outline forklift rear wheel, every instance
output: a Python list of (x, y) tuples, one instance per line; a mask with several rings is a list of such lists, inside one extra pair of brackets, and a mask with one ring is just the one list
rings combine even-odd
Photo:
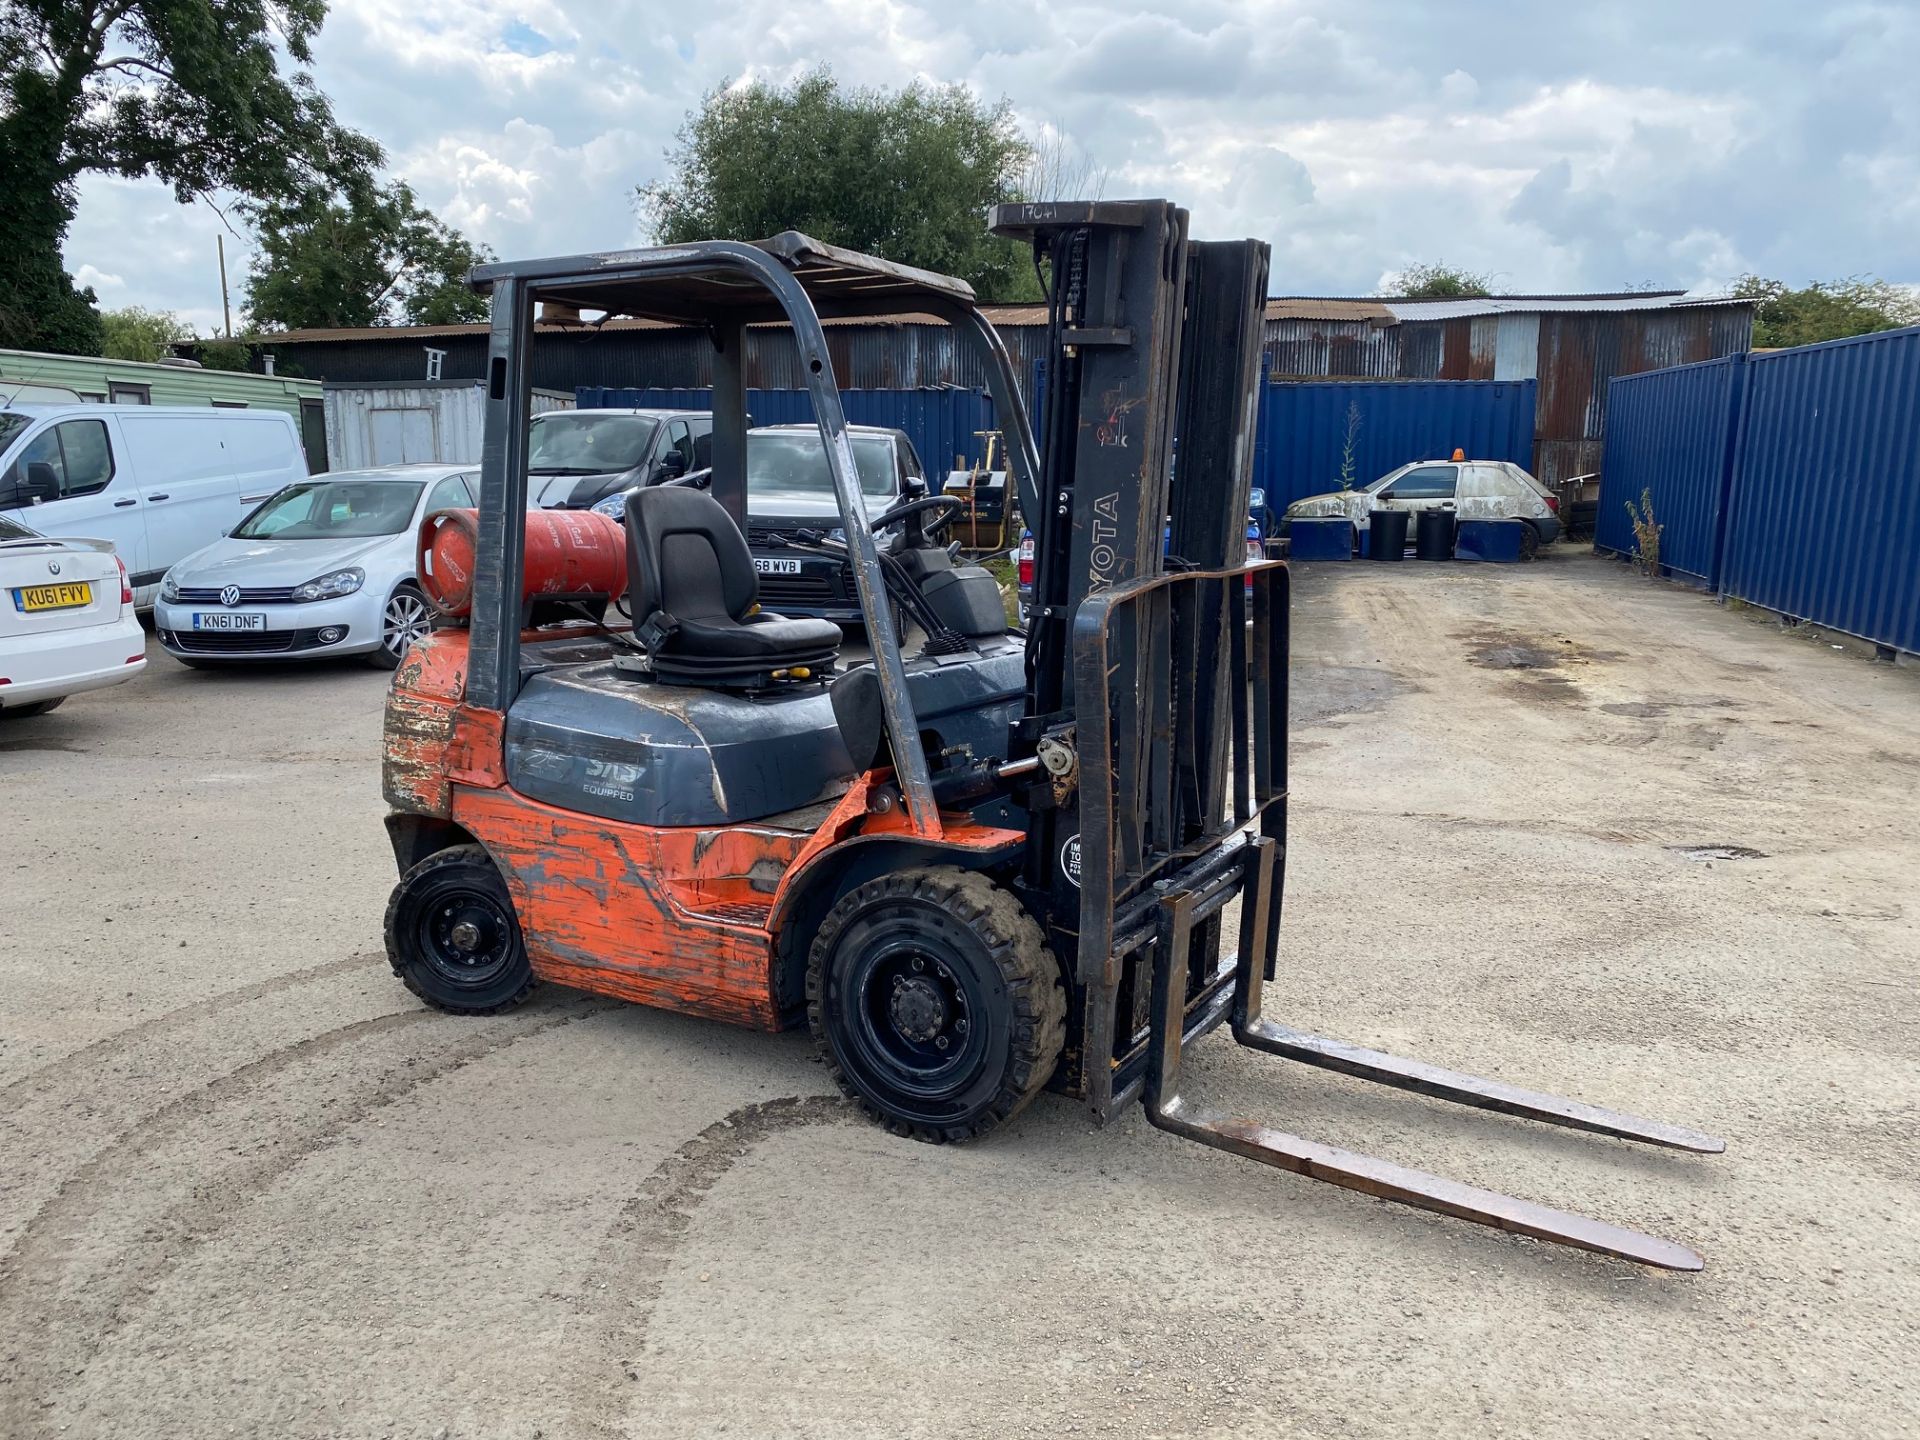
[(453, 1013), (478, 1015), (498, 1013), (520, 1004), (533, 989), (534, 979), (512, 902), (504, 883), (483, 846), (460, 845), (436, 852), (408, 870), (393, 893), (385, 917), (386, 944), (392, 968), (408, 989), (431, 1006)]
[(1057, 967), (1038, 925), (1013, 896), (978, 873), (942, 867), (902, 871), (852, 889), (828, 914), (811, 946), (807, 976), (808, 1015), (817, 1046), (835, 1080), (870, 1116), (895, 1133), (934, 1143), (966, 1140), (983, 1135), (1024, 1108), (1053, 1075), (1063, 1047), (1066, 1003)]

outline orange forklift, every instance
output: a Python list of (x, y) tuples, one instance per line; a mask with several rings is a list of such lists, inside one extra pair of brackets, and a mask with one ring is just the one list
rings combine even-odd
[[(1276, 978), (1285, 848), (1288, 569), (1244, 561), (1267, 262), (1264, 243), (1191, 241), (1181, 208), (1151, 200), (999, 206), (993, 233), (1030, 245), (1048, 297), (1043, 435), (1032, 434), (1008, 353), (963, 282), (786, 234), (755, 244), (720, 241), (482, 266), (471, 282), (492, 297), (480, 507), (430, 517), (421, 534), (421, 580), (450, 613), (397, 669), (386, 711), (383, 781), (399, 878), (385, 920), (393, 970), (424, 1001), (453, 1013), (490, 1014), (522, 1002), (538, 980), (770, 1031), (806, 1022), (834, 1079), (875, 1121), (930, 1143), (984, 1136), (1050, 1087), (1084, 1102), (1102, 1122), (1137, 1101), (1159, 1129), (1368, 1194), (1652, 1266), (1697, 1271), (1702, 1259), (1684, 1246), (1346, 1152), (1208, 1109), (1181, 1091), (1182, 1049), (1224, 1024), (1242, 1046), (1444, 1100), (1683, 1151), (1719, 1152), (1715, 1138), (1291, 1030), (1263, 1015), (1262, 983)], [(1038, 566), (1026, 631), (1010, 628), (994, 579), (941, 539), (960, 502), (920, 492), (869, 515), (821, 321), (931, 314), (947, 321), (988, 379)], [(551, 523), (526, 508), (534, 308), (541, 302), (697, 328), (710, 346), (714, 379), (711, 468), (630, 493), (622, 523), (590, 514)], [(830, 623), (764, 612), (743, 531), (747, 485), (746, 327), (784, 322), (806, 375), (840, 526), (785, 538), (845, 564), (866, 620), (863, 652)]]

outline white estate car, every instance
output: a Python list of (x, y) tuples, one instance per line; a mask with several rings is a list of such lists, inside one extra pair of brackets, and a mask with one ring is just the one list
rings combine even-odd
[(432, 510), (474, 506), (479, 476), (472, 465), (418, 464), (321, 475), (289, 485), (249, 514), (228, 536), (188, 555), (166, 572), (155, 613), (155, 627), (165, 649), (188, 665), (202, 667), (239, 661), (307, 659), (360, 654), (380, 666), (395, 667), (413, 642), (428, 632), (432, 615), (415, 576), (418, 523)]
[(1530, 558), (1539, 545), (1552, 543), (1560, 531), (1557, 500), (1532, 474), (1510, 461), (1413, 461), (1360, 489), (1316, 495), (1296, 501), (1287, 508), (1282, 532), (1292, 520), (1347, 516), (1361, 532), (1368, 528), (1370, 513), (1376, 508), (1404, 509), (1414, 513), (1431, 508), (1453, 509), (1459, 519), (1521, 519), (1530, 523), (1523, 535), (1523, 553)]
[(0, 719), (37, 715), (57, 707), (68, 695), (121, 683), (145, 669), (145, 637), (137, 619), (128, 574), (107, 540), (43, 537), (8, 515), (0, 513)]

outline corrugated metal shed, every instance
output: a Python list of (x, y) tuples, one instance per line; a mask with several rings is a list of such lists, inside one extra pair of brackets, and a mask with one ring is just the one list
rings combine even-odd
[[(328, 384), (324, 388), (328, 469), (341, 470), (417, 462), (478, 463), (481, 457), (484, 425), (484, 386), (477, 380), (346, 385)], [(537, 388), (532, 395), (532, 413), (573, 407), (573, 396)]]
[(1743, 600), (1909, 652), (1920, 652), (1920, 563), (1916, 562), (1915, 536), (1920, 534), (1920, 327), (1770, 353), (1751, 360), (1727, 531), (1723, 589)]
[(1536, 435), (1535, 475), (1550, 485), (1601, 469), (1608, 385), (1612, 378), (1744, 352), (1751, 336), (1751, 305), (1695, 304), (1655, 311), (1542, 313), (1539, 317), (1538, 368), (1540, 388)]
[[(1743, 352), (1751, 339), (1751, 302), (1697, 297), (1669, 291), (1598, 295), (1508, 296), (1442, 301), (1400, 301), (1366, 297), (1282, 297), (1266, 303), (1266, 369), (1270, 379), (1538, 380), (1540, 388), (1531, 469), (1550, 484), (1600, 469), (1607, 383), (1616, 375)], [(586, 386), (701, 388), (711, 383), (711, 356), (704, 334), (642, 321), (613, 321), (600, 328), (543, 324), (535, 339), (533, 382), (568, 392)], [(485, 365), (485, 328), (407, 327), (360, 332), (291, 332), (270, 342), (286, 370), (335, 379), (402, 380), (424, 376), (427, 346), (445, 351), (443, 376), (478, 379)], [(840, 321), (828, 325), (837, 380), (847, 388), (985, 387), (987, 378), (949, 329), (939, 323)], [(804, 378), (783, 326), (752, 329), (746, 358), (749, 385), (769, 389), (799, 388)], [(1045, 308), (1038, 306), (985, 307), (1024, 376), (1044, 350)]]
[(1746, 381), (1747, 358), (1738, 355), (1635, 376), (1615, 378), (1610, 387), (1608, 431), (1605, 443), (1606, 476), (1596, 516), (1595, 549), (1629, 556), (1638, 546), (1626, 506), (1649, 500), (1656, 523), (1661, 524), (1660, 559), (1665, 567), (1710, 587), (1717, 585), (1734, 453), (1735, 424)]

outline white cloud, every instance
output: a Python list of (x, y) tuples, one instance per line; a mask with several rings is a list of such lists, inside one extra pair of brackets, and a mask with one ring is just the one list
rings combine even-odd
[[(1514, 289), (1601, 288), (1636, 282), (1704, 286), (1750, 267), (1796, 282), (1860, 272), (1920, 280), (1920, 14), (1902, 4), (1808, 7), (1789, 0), (1624, 0), (1607, 7), (1434, 7), (1417, 0), (1145, 0), (1127, 4), (906, 0), (734, 0), (676, 8), (635, 0), (435, 0), (429, 6), (335, 0), (318, 48), (317, 75), (344, 120), (378, 137), (425, 203), (505, 256), (561, 253), (638, 241), (632, 188), (660, 174), (662, 152), (701, 93), (744, 75), (784, 79), (825, 60), (852, 85), (960, 81), (984, 96), (1007, 95), (1028, 127), (1052, 129), (1108, 173), (1104, 194), (1164, 193), (1192, 208), (1197, 236), (1258, 235), (1275, 242), (1275, 289), (1345, 294), (1372, 288), (1383, 273), (1436, 258), (1493, 272)], [(125, 281), (114, 300), (219, 315), (211, 211), (176, 207), (161, 186), (89, 176), (67, 261)], [(238, 281), (245, 259), (229, 239), (229, 271)]]
[(74, 272), (74, 279), (79, 287), (93, 287), (98, 293), (125, 288), (125, 281), (120, 275), (106, 273), (91, 264), (82, 264)]

